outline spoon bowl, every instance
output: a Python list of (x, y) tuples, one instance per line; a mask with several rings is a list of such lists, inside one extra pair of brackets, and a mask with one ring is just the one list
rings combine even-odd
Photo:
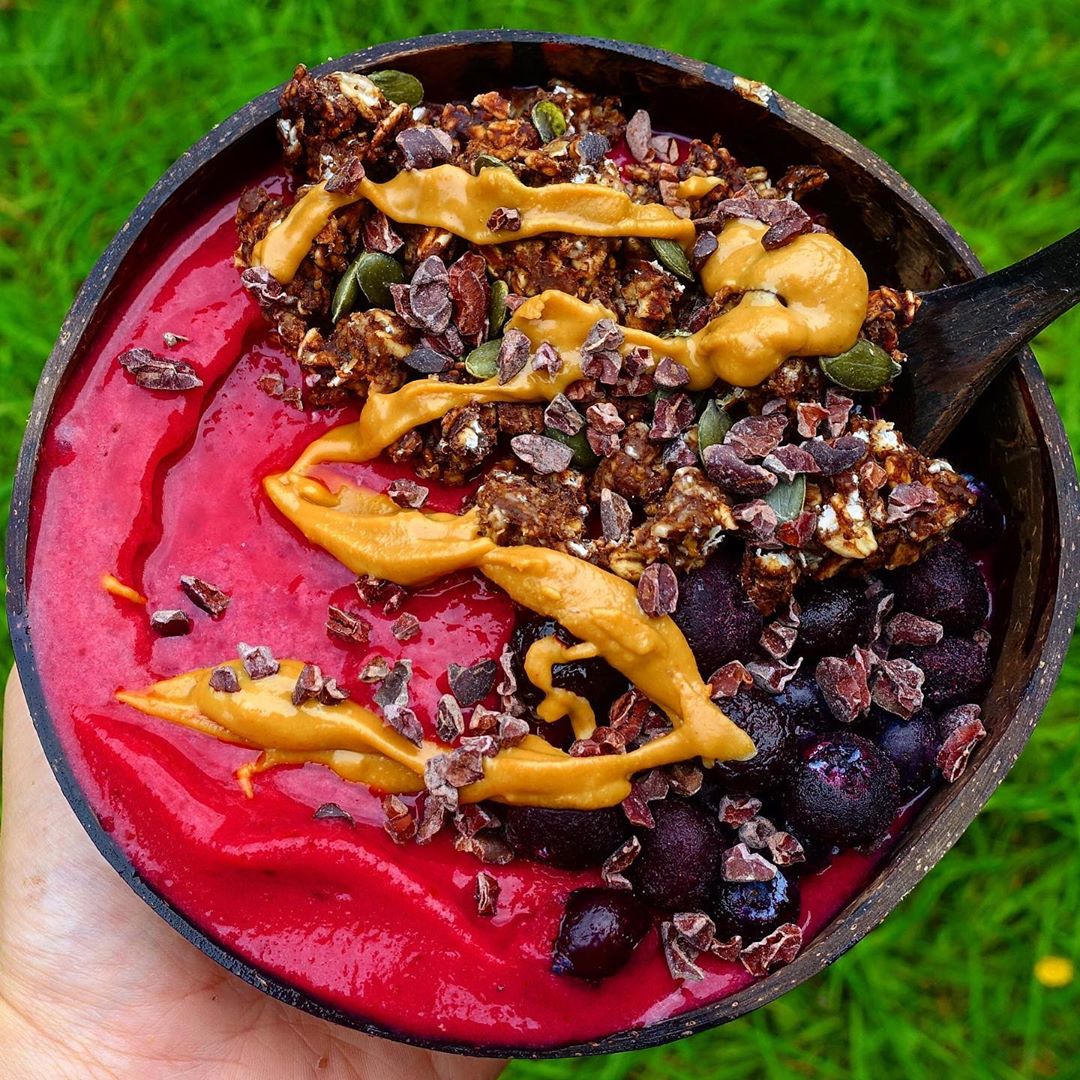
[[(87, 279), (69, 313), (40, 382), (15, 480), (8, 545), (9, 616), (19, 669), (42, 744), (66, 796), (98, 848), (137, 893), (179, 932), (229, 971), (282, 1001), (343, 1025), (441, 1050), (474, 1054), (544, 1057), (607, 1053), (656, 1045), (734, 1019), (779, 996), (823, 969), (878, 924), (954, 844), (1018, 757), (1043, 708), (1060, 669), (1077, 611), (1080, 574), (1074, 544), (1063, 532), (1080, 518), (1076, 478), (1067, 439), (1042, 375), (1028, 350), (990, 387), (944, 448), (956, 465), (992, 479), (1010, 521), (1011, 587), (1000, 591), (994, 677), (984, 710), (988, 738), (979, 746), (962, 780), (928, 799), (872, 879), (795, 961), (735, 995), (676, 1017), (586, 1043), (536, 1046), (464, 1045), (435, 1037), (415, 1038), (342, 1011), (226, 950), (151, 889), (97, 818), (76, 780), (46, 703), (27, 616), (27, 557), (33, 534), (30, 501), (41, 444), (58, 393), (79, 368), (93, 333), (112, 313), (109, 298), (166, 236), (182, 228), (185, 215), (203, 193), (230, 185), (276, 155), (274, 125), (278, 112), (276, 89), (246, 105), (180, 158), (134, 211)], [(858, 253), (872, 279), (922, 292), (980, 277), (984, 270), (956, 231), (890, 167), (839, 129), (769, 89), (707, 64), (639, 45), (516, 31), (482, 31), (439, 35), (379, 46), (333, 62), (318, 70), (402, 69), (422, 79), (432, 99), (466, 97), (491, 85), (534, 84), (556, 79), (622, 95), (631, 108), (647, 103), (656, 127), (707, 137), (718, 130), (738, 158), (764, 163), (777, 175), (790, 164), (820, 163), (832, 176), (815, 201), (841, 239)]]

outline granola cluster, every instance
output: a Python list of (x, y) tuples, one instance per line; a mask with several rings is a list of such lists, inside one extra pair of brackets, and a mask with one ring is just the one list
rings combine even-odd
[[(551, 234), (493, 245), (473, 245), (441, 229), (396, 223), (362, 200), (338, 211), (318, 236), (292, 282), (284, 286), (250, 263), (254, 246), (286, 212), (285, 202), (258, 188), (245, 193), (237, 210), (237, 265), (303, 371), (303, 401), (312, 408), (396, 390), (412, 377), (432, 377), (457, 383), (480, 379), (469, 357), (486, 342), (498, 342), (498, 373), (504, 381), (527, 365), (554, 374), (562, 362), (555, 351), (502, 328), (502, 320), (525, 298), (551, 288), (606, 305), (618, 319), (598, 322), (582, 350), (584, 376), (549, 404), (466, 403), (407, 433), (387, 450), (391, 460), (410, 463), (419, 479), (458, 485), (480, 478), (475, 500), (484, 532), (500, 544), (536, 544), (574, 553), (635, 582), (656, 563), (682, 573), (699, 566), (729, 536), (744, 541), (743, 585), (766, 616), (784, 607), (802, 577), (828, 578), (847, 568), (890, 569), (912, 562), (967, 511), (973, 499), (964, 482), (946, 463), (921, 456), (878, 411), (889, 388), (851, 394), (829, 378), (816, 358), (793, 358), (751, 391), (718, 383), (706, 391), (690, 392), (687, 369), (642, 347), (620, 352), (623, 325), (666, 335), (693, 333), (739, 301), (737, 291), (704, 296), (693, 273), (716, 247), (716, 234), (731, 217), (753, 217), (770, 225), (763, 242), (773, 248), (829, 223), (812, 208), (812, 193), (829, 179), (819, 166), (794, 165), (774, 184), (763, 168), (741, 166), (717, 137), (685, 143), (654, 131), (644, 110), (627, 117), (619, 101), (563, 85), (481, 94), (468, 103), (396, 105), (365, 77), (341, 72), (314, 77), (300, 65), (282, 95), (281, 142), (301, 184), (348, 184), (355, 175), (387, 180), (400, 170), (450, 163), (464, 168), (509, 167), (526, 185), (585, 181), (627, 191), (636, 202), (660, 202), (699, 227), (690, 266), (681, 271), (646, 240)], [(335, 289), (353, 260), (365, 250), (394, 258), (401, 278), (387, 285), (388, 303), (330, 318)], [(914, 319), (918, 300), (910, 293), (883, 286), (871, 292), (861, 339), (900, 365), (899, 332)], [(679, 182), (698, 177), (703, 195), (679, 197)], [(556, 135), (537, 119), (537, 106), (562, 120)]]

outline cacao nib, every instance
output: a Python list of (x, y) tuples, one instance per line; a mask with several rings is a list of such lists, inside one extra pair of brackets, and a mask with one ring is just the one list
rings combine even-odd
[(641, 845), (637, 837), (632, 836), (604, 861), (601, 868), (601, 876), (604, 884), (611, 888), (622, 889), (632, 889), (630, 881), (625, 877), (623, 872), (633, 863), (640, 853)]
[(756, 458), (764, 458), (779, 446), (787, 427), (787, 415), (774, 414), (766, 416), (748, 416), (736, 422), (729, 430), (724, 438), (724, 444), (733, 448), (737, 454), (745, 460)]
[(240, 641), (237, 647), (241, 661), (249, 677), (253, 680), (259, 680), (277, 674), (280, 666), (267, 645), (252, 646)]
[(748, 972), (756, 977), (763, 977), (774, 967), (789, 963), (797, 956), (802, 946), (802, 930), (796, 923), (784, 923), (765, 938), (744, 947), (740, 957), (741, 962)]
[(736, 495), (749, 497), (762, 496), (772, 489), (778, 481), (776, 475), (760, 466), (745, 462), (731, 446), (716, 444), (706, 448), (702, 455), (707, 475), (723, 490)]
[[(563, 362), (561, 355), (550, 342), (542, 341), (538, 347), (532, 358), (532, 367), (536, 371), (553, 377), (562, 370)], [(567, 401), (563, 394), (557, 395)]]
[(953, 784), (962, 774), (974, 748), (987, 734), (981, 719), (979, 705), (968, 704), (955, 707), (941, 717), (939, 723), (941, 729), (948, 732), (936, 759), (936, 763), (946, 781)]
[(500, 887), (494, 876), (489, 871), (481, 871), (476, 875), (474, 893), (478, 916), (484, 917), (493, 917), (497, 912)]
[(343, 166), (335, 171), (326, 179), (325, 190), (330, 193), (354, 194), (365, 176), (365, 170), (362, 162), (358, 156), (352, 156), (345, 162)]
[(488, 659), (467, 667), (452, 663), (448, 666), (448, 679), (452, 695), (462, 707), (470, 707), (477, 704), (491, 693), (499, 667), (497, 660)]
[(221, 617), (229, 606), (231, 597), (215, 586), (199, 578), (189, 575), (182, 575), (179, 580), (180, 586), (187, 597), (199, 608), (216, 619)]
[(725, 796), (721, 798), (718, 808), (719, 821), (736, 829), (757, 816), (762, 808), (761, 800), (750, 796)]
[(625, 540), (629, 534), (632, 517), (632, 510), (627, 500), (621, 495), (604, 486), (599, 495), (599, 509), (602, 532), (605, 539), (616, 544)]
[(842, 723), (849, 724), (868, 712), (871, 702), (871, 695), (868, 682), (872, 667), (877, 658), (868, 650), (855, 645), (849, 657), (826, 657), (820, 660), (815, 670), (815, 677), (822, 695), (834, 716)]
[(364, 221), (362, 233), (364, 246), (367, 250), (393, 255), (403, 246), (404, 241), (394, 230), (385, 214), (381, 211), (376, 211)]
[(310, 663), (305, 663), (296, 681), (291, 698), (293, 705), (299, 707), (307, 701), (318, 698), (324, 687), (324, 681), (321, 670), (318, 666)]
[(647, 161), (650, 153), (652, 136), (652, 126), (649, 114), (646, 110), (638, 109), (627, 123), (625, 130), (625, 138), (630, 152), (636, 161), (641, 162)]
[(486, 225), (491, 232), (516, 232), (520, 230), (522, 222), (521, 215), (518, 209), (507, 207), (497, 207), (488, 218)]
[(567, 435), (576, 435), (585, 425), (585, 420), (565, 394), (559, 393), (546, 407), (544, 413), (544, 421), (546, 426)]
[(498, 368), (498, 383), (503, 385), (509, 382), (524, 369), (529, 360), (531, 345), (529, 338), (521, 331), (514, 329), (509, 329), (505, 334), (499, 349), (497, 360)]
[(118, 358), (118, 363), (133, 376), (136, 385), (145, 389), (163, 391), (186, 391), (202, 386), (202, 382), (191, 365), (177, 358), (170, 358), (156, 354), (145, 348), (133, 348), (122, 353)]
[(328, 616), (326, 628), (328, 634), (341, 640), (353, 642), (362, 646), (368, 643), (371, 628), (371, 624), (360, 616), (354, 615), (331, 604), (328, 609)]
[(417, 822), (413, 810), (399, 797), (395, 795), (388, 795), (382, 801), (382, 807), (385, 817), (383, 827), (385, 831), (396, 844), (403, 844), (415, 837), (417, 832)]
[(212, 690), (225, 693), (237, 693), (240, 688), (237, 674), (231, 666), (221, 665), (212, 670), (209, 680), (209, 685)]
[(387, 494), (397, 505), (406, 508), (419, 509), (424, 505), (430, 493), (430, 489), (406, 478), (392, 480), (387, 489)]
[(410, 351), (404, 358), (403, 362), (410, 368), (422, 374), (436, 374), (445, 371), (452, 363), (452, 358), (424, 345), (420, 345)]
[(449, 161), (453, 151), (453, 141), (448, 133), (440, 129), (425, 125), (419, 125), (401, 130), (395, 137), (395, 142), (403, 154), (407, 169), (427, 169)]
[(327, 802), (319, 806), (312, 814), (313, 819), (318, 820), (340, 820), (351, 826), (356, 825), (353, 816), (339, 805), (333, 802)]
[(802, 446), (814, 459), (821, 474), (827, 477), (852, 469), (861, 462), (868, 452), (867, 442), (854, 436), (843, 436), (830, 443), (818, 438), (805, 441)]
[(435, 727), (437, 736), (443, 743), (452, 744), (464, 733), (464, 720), (461, 707), (452, 694), (445, 694), (440, 697), (436, 710)]
[(725, 881), (733, 882), (770, 881), (778, 874), (775, 865), (758, 853), (750, 851), (746, 843), (738, 843), (724, 853), (722, 863), (722, 876)]
[(511, 448), (515, 455), (537, 473), (542, 475), (561, 472), (569, 466), (573, 456), (572, 448), (545, 436), (525, 434), (513, 437), (511, 441)]
[(155, 611), (150, 618), (151, 629), (160, 636), (165, 637), (185, 636), (192, 630), (192, 623), (190, 618), (184, 611), (177, 609)]
[(640, 577), (637, 588), (638, 602), (645, 614), (654, 617), (670, 615), (674, 612), (677, 605), (679, 592), (677, 579), (673, 570), (665, 563), (656, 562), (646, 566)]

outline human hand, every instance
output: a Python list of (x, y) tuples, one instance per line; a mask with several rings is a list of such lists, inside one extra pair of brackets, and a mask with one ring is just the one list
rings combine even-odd
[(330, 1080), (494, 1080), (505, 1063), (456, 1057), (404, 1046), (341, 1028), (274, 1001), (223, 970), (163, 922), (132, 893), (93, 846), (61, 794), (36, 737), (16, 673), (6, 683), (3, 740), (3, 817), (0, 832), (0, 1042), (5, 1080), (95, 1080), (102, 1078), (153, 1080), (182, 1076), (187, 1080), (288, 1080), (318, 1076)]

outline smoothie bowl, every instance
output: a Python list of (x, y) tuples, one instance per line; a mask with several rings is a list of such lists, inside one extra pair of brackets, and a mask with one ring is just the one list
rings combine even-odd
[(483, 31), (381, 47), (308, 71), (237, 113), (180, 160), (133, 214), (79, 293), (41, 383), (17, 476), (9, 541), (10, 615), (21, 675), (42, 742), (66, 795), (98, 847), (141, 897), (204, 952), (263, 991), (336, 1022), (442, 1050), (526, 1056), (604, 1052), (659, 1043), (744, 1014), (817, 972), (880, 921), (955, 841), (1018, 755), (1056, 679), (1075, 614), (1077, 576), (1060, 525), (1077, 519), (1075, 477), (1061, 425), (1030, 354), (998, 381), (939, 456), (908, 445), (890, 405), (904, 381), (903, 329), (919, 316), (917, 292), (979, 273), (978, 263), (940, 217), (886, 166), (840, 132), (759, 84), (640, 46)]

